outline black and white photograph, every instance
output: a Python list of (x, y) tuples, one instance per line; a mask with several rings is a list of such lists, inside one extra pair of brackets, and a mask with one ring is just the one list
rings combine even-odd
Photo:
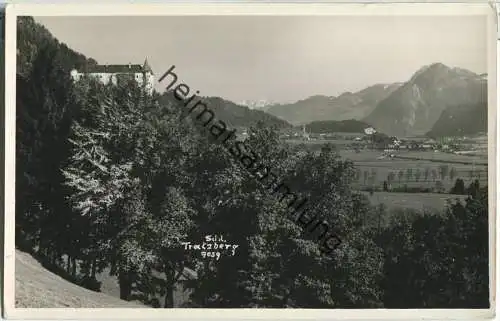
[(413, 309), (492, 311), (495, 192), (496, 112), (495, 11), (485, 3), (462, 10), (450, 5), (441, 10), (429, 4), (399, 14), (396, 7), (351, 8), (353, 13), (305, 9), (304, 13), (275, 5), (269, 12), (235, 5), (235, 15), (214, 6), (203, 15), (199, 9), (178, 15), (181, 9), (144, 8), (145, 14), (121, 4), (116, 12), (94, 9), (87, 14), (85, 5), (41, 7), (7, 5), (6, 28), (6, 238), (6, 288), (12, 290), (12, 310), (100, 308), (147, 309), (209, 309), (298, 311), (310, 310)]

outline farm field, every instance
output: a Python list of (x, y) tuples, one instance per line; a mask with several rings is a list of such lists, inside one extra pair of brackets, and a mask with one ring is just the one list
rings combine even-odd
[[(387, 180), (392, 171), (394, 178), (390, 185), (393, 188), (403, 187), (405, 185), (408, 187), (434, 188), (439, 180), (447, 191), (453, 187), (457, 178), (463, 179), (466, 186), (478, 178), (481, 186), (487, 185), (487, 172), (485, 168), (475, 168), (473, 173), (471, 174), (472, 167), (458, 166), (449, 166), (449, 169), (455, 168), (455, 174), (452, 179), (449, 174), (443, 179), (439, 176), (440, 167), (435, 165), (418, 163), (407, 161), (407, 162), (379, 164), (367, 163), (354, 163), (356, 168), (360, 171), (359, 176), (354, 183), (364, 187), (373, 185), (382, 189), (383, 182)], [(415, 176), (417, 172), (420, 172), (420, 178), (417, 180)], [(429, 174), (427, 178), (424, 176), (428, 168)], [(437, 178), (433, 178), (433, 173), (437, 173)], [(375, 175), (372, 182), (371, 175)], [(411, 170), (411, 177), (408, 171)], [(402, 176), (400, 178), (400, 172), (402, 172)], [(365, 175), (367, 175), (367, 179), (365, 181)]]
[[(401, 187), (405, 185), (412, 187), (434, 188), (437, 181), (441, 181), (444, 188), (448, 191), (453, 187), (457, 178), (463, 179), (467, 187), (472, 182), (478, 178), (481, 186), (487, 185), (487, 165), (481, 165), (488, 161), (484, 158), (442, 153), (426, 152), (406, 152), (401, 154), (409, 157), (413, 157), (430, 160), (415, 160), (392, 158), (387, 157), (379, 158), (383, 154), (379, 151), (363, 150), (358, 153), (351, 150), (340, 150), (339, 154), (343, 159), (351, 160), (360, 172), (356, 182), (361, 187), (371, 186), (372, 184), (377, 187), (382, 188), (384, 181), (388, 179), (388, 175), (392, 172), (394, 176), (392, 183), (392, 187)], [(453, 163), (433, 162), (433, 159), (467, 162), (465, 161), (471, 161), (470, 165)], [(441, 166), (447, 166), (447, 173), (444, 179), (440, 176)], [(374, 181), (369, 180), (370, 175), (374, 175)], [(368, 172), (368, 178), (365, 182), (365, 172)], [(403, 176), (399, 177), (401, 171), (403, 172)], [(453, 174), (450, 174), (453, 168)]]
[(466, 162), (483, 164), (487, 163), (487, 157), (485, 157), (474, 155), (459, 155), (451, 153), (438, 152), (428, 151), (399, 151), (393, 153), (398, 156), (417, 158), (424, 159), (441, 161), (462, 162)]
[[(434, 163), (433, 160), (441, 161), (460, 162), (469, 163), (476, 166), (484, 166), (487, 162), (487, 158), (483, 157), (475, 156), (458, 155), (449, 153), (424, 151), (398, 151), (392, 153), (396, 156), (408, 157), (415, 158), (415, 161)], [(382, 151), (370, 150), (363, 150), (358, 153), (352, 150), (340, 150), (339, 152), (340, 156), (356, 161), (368, 161), (373, 160), (382, 155)], [(394, 162), (398, 162), (410, 161), (406, 159), (391, 159), (388, 157), (383, 160)]]
[(373, 205), (384, 204), (388, 209), (407, 208), (417, 210), (437, 210), (442, 211), (446, 206), (448, 200), (453, 200), (458, 199), (465, 200), (467, 196), (463, 195), (442, 194), (434, 193), (402, 193), (380, 192), (375, 192), (370, 196), (369, 192), (364, 192)]
[(332, 144), (339, 146), (340, 145), (345, 145), (354, 143), (354, 141), (349, 139), (321, 139), (315, 140), (305, 141), (301, 139), (289, 139), (285, 141), (290, 144), (296, 145), (305, 144), (309, 150), (320, 150), (321, 145), (329, 143)]
[[(453, 187), (457, 178), (462, 178), (467, 186), (477, 178), (482, 186), (487, 185), (487, 166), (483, 165), (472, 165), (449, 163), (440, 163), (424, 160), (393, 159), (389, 158), (377, 159), (381, 154), (375, 151), (363, 151), (359, 153), (348, 151), (340, 151), (340, 154), (343, 158), (352, 160), (354, 164), (359, 170), (357, 183), (363, 186), (372, 184), (381, 187), (384, 181), (388, 179), (389, 174), (393, 173), (392, 187), (401, 187), (406, 184), (409, 187), (417, 187), (432, 188), (436, 186), (436, 182), (440, 181), (444, 188), (448, 190)], [(441, 177), (442, 166), (446, 167), (446, 174), (444, 178)], [(369, 177), (374, 174), (373, 182)], [(368, 173), (368, 180), (364, 179)], [(458, 155), (449, 155), (452, 156), (460, 156)]]
[[(322, 145), (326, 143), (331, 143), (337, 146), (339, 154), (342, 158), (353, 162), (358, 171), (356, 181), (352, 184), (360, 188), (373, 187), (382, 189), (384, 181), (388, 180), (388, 176), (392, 173), (391, 188), (405, 187), (435, 188), (438, 183), (445, 191), (449, 191), (454, 185), (457, 178), (463, 179), (466, 186), (477, 179), (482, 187), (487, 185), (487, 156), (477, 156), (458, 155), (449, 153), (429, 151), (398, 151), (393, 153), (397, 156), (407, 157), (416, 159), (408, 159), (384, 157), (382, 151), (364, 149), (359, 152), (349, 149), (342, 149), (343, 145), (351, 144), (355, 141), (346, 139), (339, 133), (341, 139), (317, 140), (306, 141), (298, 139), (286, 141), (292, 144), (305, 144), (309, 150), (319, 151)], [(446, 172), (443, 178), (441, 174), (444, 166)]]

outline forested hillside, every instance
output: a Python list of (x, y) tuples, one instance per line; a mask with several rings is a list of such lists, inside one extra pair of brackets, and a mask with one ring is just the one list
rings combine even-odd
[(18, 17), (17, 44), (17, 73), (24, 76), (28, 75), (38, 54), (40, 49), (46, 47), (57, 48), (56, 52), (59, 66), (69, 72), (73, 67), (83, 71), (88, 66), (98, 64), (94, 59), (85, 57), (85, 56), (72, 50), (52, 36), (50, 32), (44, 27), (34, 21), (33, 17)]
[(252, 110), (245, 106), (239, 105), (219, 97), (208, 97), (204, 100), (216, 114), (217, 117), (236, 127), (246, 127), (257, 124), (259, 122), (263, 123), (269, 126), (274, 126), (278, 128), (284, 128), (292, 126), (285, 121), (260, 110)]
[[(385, 208), (373, 208), (366, 197), (351, 188), (355, 173), (353, 164), (340, 158), (334, 148), (324, 147), (320, 153), (308, 152), (303, 148), (282, 143), (276, 130), (261, 121), (252, 126), (243, 151), (234, 154), (197, 127), (194, 119), (183, 118), (177, 102), (167, 96), (149, 95), (134, 82), (124, 86), (104, 85), (89, 78), (74, 84), (69, 78), (69, 67), (91, 61), (54, 40), (28, 17), (18, 26), (22, 33), (18, 55), (22, 56), (17, 80), (16, 201), (16, 246), (38, 258), (45, 266), (75, 283), (96, 291), (101, 289), (95, 275), (106, 269), (119, 280), (121, 300), (139, 300), (152, 307), (180, 307), (174, 304), (174, 291), (180, 283), (190, 292), (184, 306), (214, 308), (466, 308), (489, 307), (488, 276), (488, 188), (474, 185), (465, 205), (458, 201), (442, 213), (389, 213)], [(264, 184), (249, 170), (260, 164), (269, 167), (297, 193), (308, 198), (316, 207), (300, 217), (292, 217), (286, 204), (289, 200), (272, 193), (273, 186)], [(185, 250), (181, 241), (197, 243), (209, 234), (216, 234), (239, 246), (235, 256), (223, 256), (218, 260), (200, 257), (199, 253)], [(322, 253), (316, 234), (306, 233), (316, 213), (343, 242), (328, 255)], [(183, 281), (182, 276), (186, 267), (196, 272), (196, 280)]]
[[(202, 103), (206, 104), (208, 109), (212, 110), (217, 118), (234, 127), (249, 127), (254, 126), (258, 123), (261, 123), (279, 129), (290, 127), (292, 126), (285, 121), (260, 110), (253, 110), (245, 106), (236, 104), (230, 101), (217, 97), (200, 97)], [(161, 94), (160, 101), (165, 103), (172, 98), (172, 92)]]
[(486, 133), (487, 131), (488, 115), (488, 109), (486, 101), (470, 105), (451, 106), (445, 109), (432, 128), (426, 135), (432, 137), (438, 137), (461, 136), (477, 134), (481, 132)]

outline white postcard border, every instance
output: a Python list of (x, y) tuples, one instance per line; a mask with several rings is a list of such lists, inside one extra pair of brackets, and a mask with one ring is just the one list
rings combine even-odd
[[(215, 3), (126, 4), (122, 3), (110, 4), (8, 4), (6, 8), (5, 43), (6, 65), (5, 86), (5, 206), (4, 297), (4, 317), (11, 319), (168, 319), (176, 320), (265, 319), (350, 319), (355, 320), (378, 319), (382, 320), (395, 319), (460, 319), (464, 320), (493, 318), (496, 300), (496, 232), (496, 209), (497, 193), (496, 189), (497, 159), (496, 141), (498, 137), (497, 124), (497, 74), (496, 70), (497, 52), (497, 14), (493, 5), (485, 3), (408, 3), (358, 4), (320, 3), (245, 3)], [(359, 15), (397, 15), (413, 16), (426, 15), (432, 16), (465, 15), (484, 15), (488, 28), (488, 157), (490, 268), (490, 309), (293, 309), (135, 309), (131, 308), (83, 309), (54, 309), (50, 308), (38, 309), (16, 309), (14, 293), (15, 287), (15, 216), (14, 212), (15, 200), (15, 142), (16, 98), (16, 25), (17, 16), (27, 15), (34, 16), (58, 16), (167, 15)]]

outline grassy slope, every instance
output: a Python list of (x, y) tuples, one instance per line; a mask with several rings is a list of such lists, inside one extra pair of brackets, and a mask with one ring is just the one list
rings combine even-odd
[(16, 287), (15, 291), (16, 301), (16, 308), (67, 308), (65, 307), (77, 308), (144, 308), (145, 306), (132, 302), (128, 302), (117, 299), (101, 293), (94, 292), (78, 286), (67, 281), (42, 267), (40, 263), (27, 253), (16, 250), (16, 264), (15, 269)]

